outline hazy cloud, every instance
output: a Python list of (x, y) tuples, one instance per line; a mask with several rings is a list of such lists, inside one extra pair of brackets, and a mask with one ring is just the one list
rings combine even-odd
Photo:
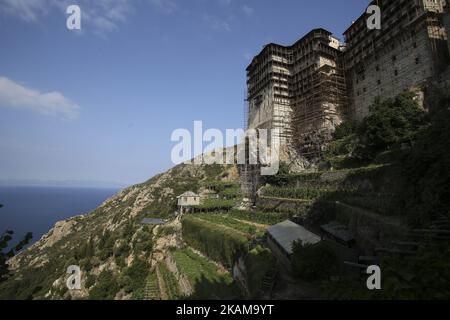
[(213, 30), (222, 31), (227, 31), (227, 32), (231, 31), (231, 27), (228, 21), (225, 20), (213, 15), (206, 14), (203, 16), (203, 20), (208, 23)]
[(45, 115), (52, 116), (56, 116), (66, 120), (76, 119), (79, 115), (79, 106), (65, 97), (59, 92), (54, 92), (42, 93), (37, 90), (28, 88), (5, 77), (0, 77), (0, 107), (26, 109)]
[(242, 9), (244, 13), (248, 16), (250, 16), (254, 14), (255, 10), (253, 8), (246, 5), (244, 5)]
[(178, 11), (178, 6), (175, 1), (171, 0), (148, 0), (151, 5), (157, 9), (165, 13), (169, 13), (168, 14), (175, 12), (177, 9)]
[[(0, 13), (15, 16), (28, 23), (38, 22), (51, 12), (55, 10), (66, 16), (65, 8), (74, 3), (80, 6), (82, 14), (82, 27), (88, 29), (95, 33), (103, 33), (112, 31), (118, 28), (118, 25), (127, 21), (128, 16), (134, 11), (131, 0), (95, 0), (97, 1), (83, 0), (76, 1), (68, 0), (0, 0)], [(148, 1), (154, 2), (153, 0)]]

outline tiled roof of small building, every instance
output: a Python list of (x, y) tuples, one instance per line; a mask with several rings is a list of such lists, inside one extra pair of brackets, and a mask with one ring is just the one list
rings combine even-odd
[(149, 218), (144, 218), (141, 222), (142, 224), (151, 225), (160, 225), (165, 224), (165, 221), (161, 219)]
[(295, 241), (301, 241), (302, 245), (309, 244), (315, 244), (321, 241), (321, 237), (309, 231), (303, 227), (289, 220), (287, 220), (272, 226), (267, 229), (267, 230), (274, 240), (278, 242), (288, 254), (293, 254), (292, 246)]
[(188, 191), (182, 194), (183, 195), (178, 196), (178, 198), (183, 197), (198, 197), (200, 196), (195, 193), (191, 191)]

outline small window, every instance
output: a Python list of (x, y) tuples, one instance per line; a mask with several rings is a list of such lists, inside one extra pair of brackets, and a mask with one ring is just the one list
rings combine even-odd
[(395, 76), (398, 76), (398, 70), (395, 70), (394, 72)]
[(381, 85), (381, 80), (377, 80), (377, 84), (380, 85)]
[(415, 64), (419, 64), (420, 62), (420, 61), (419, 57), (416, 57), (415, 60)]
[(381, 68), (377, 65), (375, 69), (377, 70), (375, 71), (379, 71), (380, 69)]
[(394, 54), (394, 56), (392, 56), (392, 60), (394, 63), (397, 59), (397, 58)]

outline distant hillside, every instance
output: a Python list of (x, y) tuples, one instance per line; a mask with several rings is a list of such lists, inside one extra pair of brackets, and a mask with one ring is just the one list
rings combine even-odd
[[(203, 192), (206, 181), (237, 181), (238, 177), (236, 166), (205, 166), (179, 165), (162, 174), (157, 175), (145, 183), (129, 187), (107, 201), (91, 213), (59, 222), (35, 244), (11, 260), (10, 265), (13, 270), (13, 276), (4, 283), (0, 284), (0, 298), (33, 299), (89, 298), (90, 294), (89, 289), (95, 288), (91, 294), (91, 298), (115, 298), (119, 299), (142, 298), (146, 277), (150, 272), (152, 259), (151, 254), (158, 237), (154, 235), (151, 227), (141, 225), (140, 221), (145, 217), (170, 218), (176, 210), (176, 197), (186, 191)], [(83, 271), (83, 290), (68, 292), (65, 284), (66, 270), (69, 265), (79, 265)], [(108, 290), (103, 290), (101, 286), (108, 286)]]

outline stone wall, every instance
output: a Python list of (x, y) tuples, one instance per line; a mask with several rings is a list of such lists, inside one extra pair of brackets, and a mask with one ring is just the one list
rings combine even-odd
[(377, 96), (386, 98), (393, 97), (406, 90), (419, 89), (426, 81), (431, 79), (437, 71), (437, 65), (432, 51), (427, 29), (420, 29), (412, 38), (410, 34), (405, 34), (399, 37), (389, 45), (381, 52), (377, 52), (379, 59), (374, 58), (367, 61), (365, 65), (365, 71), (360, 73), (353, 73), (351, 84), (352, 89), (351, 94), (353, 103), (352, 110), (353, 117), (357, 120), (361, 120), (369, 114), (369, 107)]
[(343, 203), (337, 202), (336, 205), (336, 220), (348, 227), (350, 231), (354, 234), (358, 247), (364, 255), (374, 255), (377, 248), (386, 247), (392, 247), (392, 242), (401, 240), (406, 238), (409, 230), (402, 222), (395, 218), (391, 217), (382, 216), (364, 209), (351, 206)]
[[(450, 53), (450, 8), (447, 8), (447, 10), (445, 14), (443, 19), (444, 25), (447, 35), (447, 39), (448, 49)], [(450, 4), (449, 5), (450, 7)]]

